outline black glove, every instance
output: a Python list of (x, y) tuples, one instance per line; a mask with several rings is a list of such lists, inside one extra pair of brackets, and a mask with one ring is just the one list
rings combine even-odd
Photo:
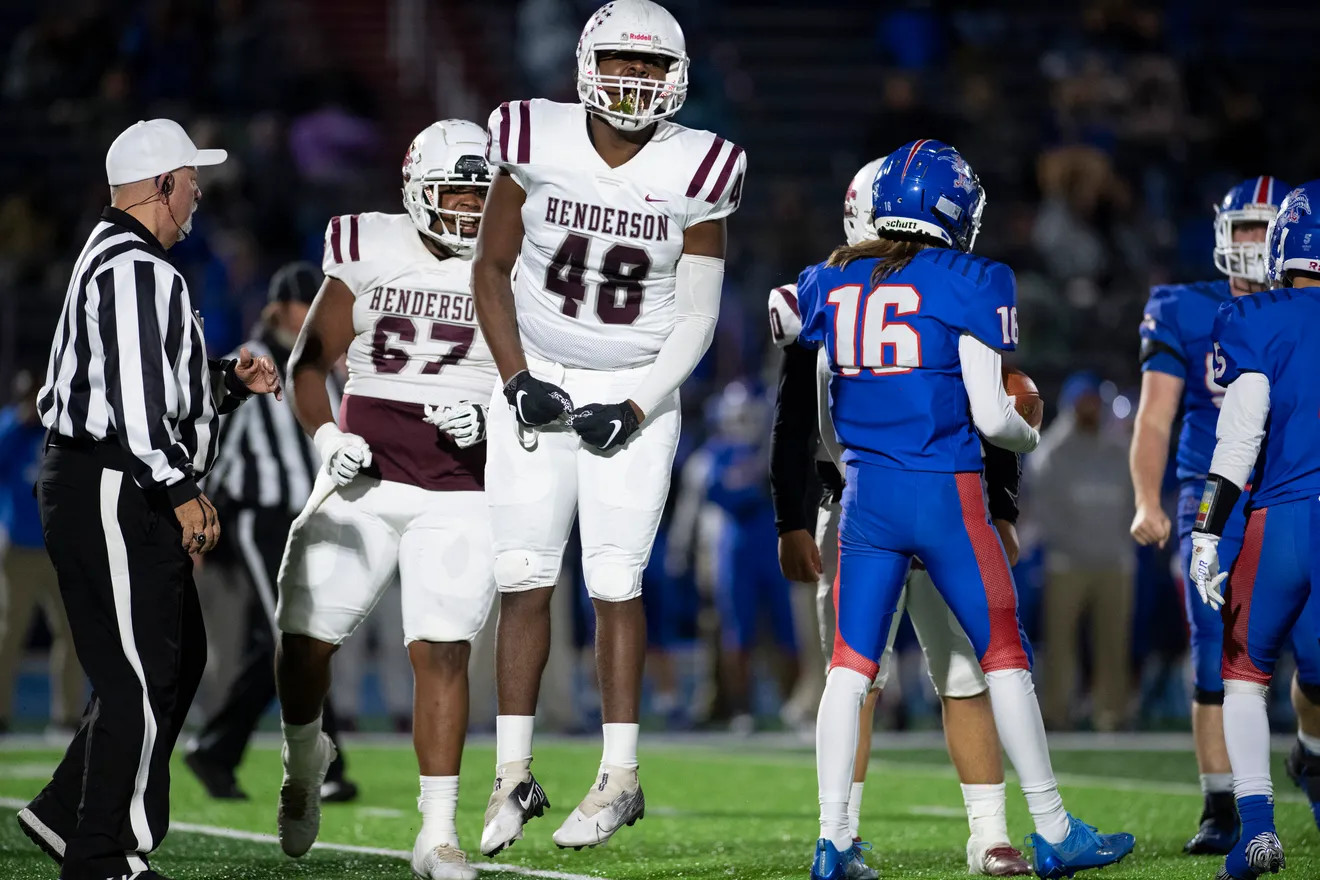
[(573, 411), (571, 418), (571, 426), (585, 442), (602, 450), (607, 450), (623, 444), (634, 433), (638, 430), (639, 422), (636, 413), (631, 404), (626, 402), (611, 404), (589, 404)]
[(505, 384), (503, 391), (507, 401), (514, 408), (518, 421), (525, 426), (538, 427), (549, 423), (573, 409), (572, 401), (565, 391), (556, 385), (535, 378), (525, 369), (517, 374)]

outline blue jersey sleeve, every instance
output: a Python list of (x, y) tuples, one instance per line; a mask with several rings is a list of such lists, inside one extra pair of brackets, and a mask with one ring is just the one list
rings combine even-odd
[[(1261, 329), (1258, 325), (1263, 322), (1250, 320), (1242, 299), (1222, 304), (1216, 315), (1212, 336), (1214, 342), (1215, 380), (1219, 385), (1226, 387), (1244, 372), (1259, 372), (1268, 376), (1270, 372), (1266, 368), (1264, 339), (1261, 338)], [(1263, 313), (1254, 309), (1253, 316), (1260, 317)]]
[(1187, 373), (1187, 361), (1182, 340), (1178, 330), (1177, 299), (1171, 288), (1155, 287), (1145, 308), (1140, 329), (1141, 348), (1140, 359), (1142, 372), (1155, 371), (1186, 379)]
[(999, 351), (1015, 351), (1018, 340), (1016, 305), (1016, 282), (1014, 272), (1004, 264), (966, 254), (961, 258), (977, 262), (976, 271), (967, 272), (966, 276), (976, 280), (969, 288), (963, 306), (963, 330), (988, 346)]
[(825, 340), (826, 314), (824, 299), (825, 295), (819, 284), (819, 266), (810, 266), (800, 274), (797, 284), (797, 302), (801, 323), (801, 329), (796, 341), (801, 345), (813, 350), (819, 347)]

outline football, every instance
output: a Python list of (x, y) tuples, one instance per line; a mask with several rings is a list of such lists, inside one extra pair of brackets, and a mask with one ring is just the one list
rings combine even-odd
[(1034, 428), (1040, 428), (1043, 421), (1044, 410), (1043, 401), (1033, 380), (1021, 370), (1005, 365), (1002, 369), (1004, 387), (1008, 395), (1013, 397), (1018, 413)]

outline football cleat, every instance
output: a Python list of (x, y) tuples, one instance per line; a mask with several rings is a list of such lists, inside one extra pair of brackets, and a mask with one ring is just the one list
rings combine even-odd
[(587, 795), (552, 836), (554, 843), (561, 848), (579, 849), (604, 844), (618, 830), (626, 825), (630, 826), (645, 816), (645, 800), (639, 783), (637, 770), (610, 765), (602, 765), (595, 783)]
[(36, 814), (30, 807), (26, 807), (16, 814), (17, 822), (25, 835), (48, 856), (58, 864), (63, 864), (66, 847), (64, 839)]
[(1023, 876), (1032, 874), (1033, 870), (1020, 851), (1006, 842), (996, 842), (984, 843), (973, 838), (968, 841), (967, 848), (968, 872), (975, 875), (994, 876)]
[(810, 872), (810, 880), (848, 880), (852, 863), (856, 861), (858, 849), (856, 845), (842, 851), (836, 849), (831, 841), (821, 837), (816, 844), (815, 855)]
[(1285, 857), (1281, 843), (1273, 831), (1259, 833), (1241, 845), (1245, 869), (1235, 873), (1229, 871), (1227, 861), (1233, 861), (1232, 854), (1216, 876), (1216, 880), (1253, 880), (1267, 873), (1275, 874), (1285, 867)]
[(336, 756), (337, 750), (327, 734), (321, 732), (311, 748), (311, 754), (304, 756), (292, 756), (288, 741), (282, 747), (283, 779), (279, 794), (277, 821), (279, 842), (286, 855), (296, 858), (305, 854), (316, 840), (321, 816), (321, 788), (330, 765)]
[(530, 773), (530, 758), (526, 761), (512, 762), (497, 767), (497, 777), (486, 809), (480, 851), (489, 858), (523, 837), (523, 827), (531, 818), (540, 817), (550, 805), (545, 792)]
[(1292, 781), (1307, 797), (1316, 825), (1320, 828), (1320, 756), (1308, 754), (1300, 741), (1295, 741), (1285, 765), (1288, 776)]
[(862, 841), (858, 838), (854, 838), (852, 847), (853, 859), (847, 864), (847, 880), (878, 880), (879, 872), (874, 868), (866, 864), (864, 860), (864, 853), (872, 850), (871, 843)]
[(184, 757), (184, 762), (201, 783), (211, 798), (222, 800), (248, 800), (248, 795), (238, 786), (233, 770), (209, 759), (201, 751), (193, 749), (187, 752)]
[(416, 880), (477, 880), (478, 874), (477, 870), (469, 864), (466, 853), (456, 845), (447, 843), (426, 847), (420, 835), (415, 844), (411, 862), (413, 875)]
[(1095, 827), (1082, 822), (1069, 813), (1069, 833), (1062, 842), (1051, 844), (1035, 833), (1028, 836), (1026, 843), (1033, 851), (1034, 870), (1042, 878), (1072, 877), (1078, 871), (1115, 864), (1130, 854), (1135, 844), (1135, 837), (1129, 833), (1098, 834)]
[(1241, 826), (1236, 813), (1229, 816), (1207, 816), (1203, 818), (1197, 833), (1185, 843), (1183, 849), (1184, 853), (1194, 855), (1227, 855), (1238, 841), (1241, 833)]

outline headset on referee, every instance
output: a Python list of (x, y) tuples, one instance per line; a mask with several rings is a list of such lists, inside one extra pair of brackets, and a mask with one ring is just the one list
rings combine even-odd
[(24, 833), (61, 865), (61, 880), (102, 880), (130, 875), (142, 880), (161, 877), (147, 866), (147, 858), (167, 832), (169, 803), (169, 759), (206, 664), (205, 633), (189, 554), (212, 550), (219, 537), (219, 518), (197, 483), (217, 457), (218, 419), (254, 393), (282, 393), (272, 359), (242, 351), (236, 360), (208, 359), (200, 319), (194, 310), (185, 280), (167, 259), (166, 250), (189, 233), (199, 199), (198, 167), (224, 162), (224, 150), (199, 150), (176, 121), (157, 119), (135, 123), (114, 139), (105, 159), (112, 198), (74, 265), (37, 406), (49, 436), (37, 486), (44, 538), (56, 570), (76, 652), (92, 683), (93, 695), (78, 732), (47, 786), (17, 816)]

